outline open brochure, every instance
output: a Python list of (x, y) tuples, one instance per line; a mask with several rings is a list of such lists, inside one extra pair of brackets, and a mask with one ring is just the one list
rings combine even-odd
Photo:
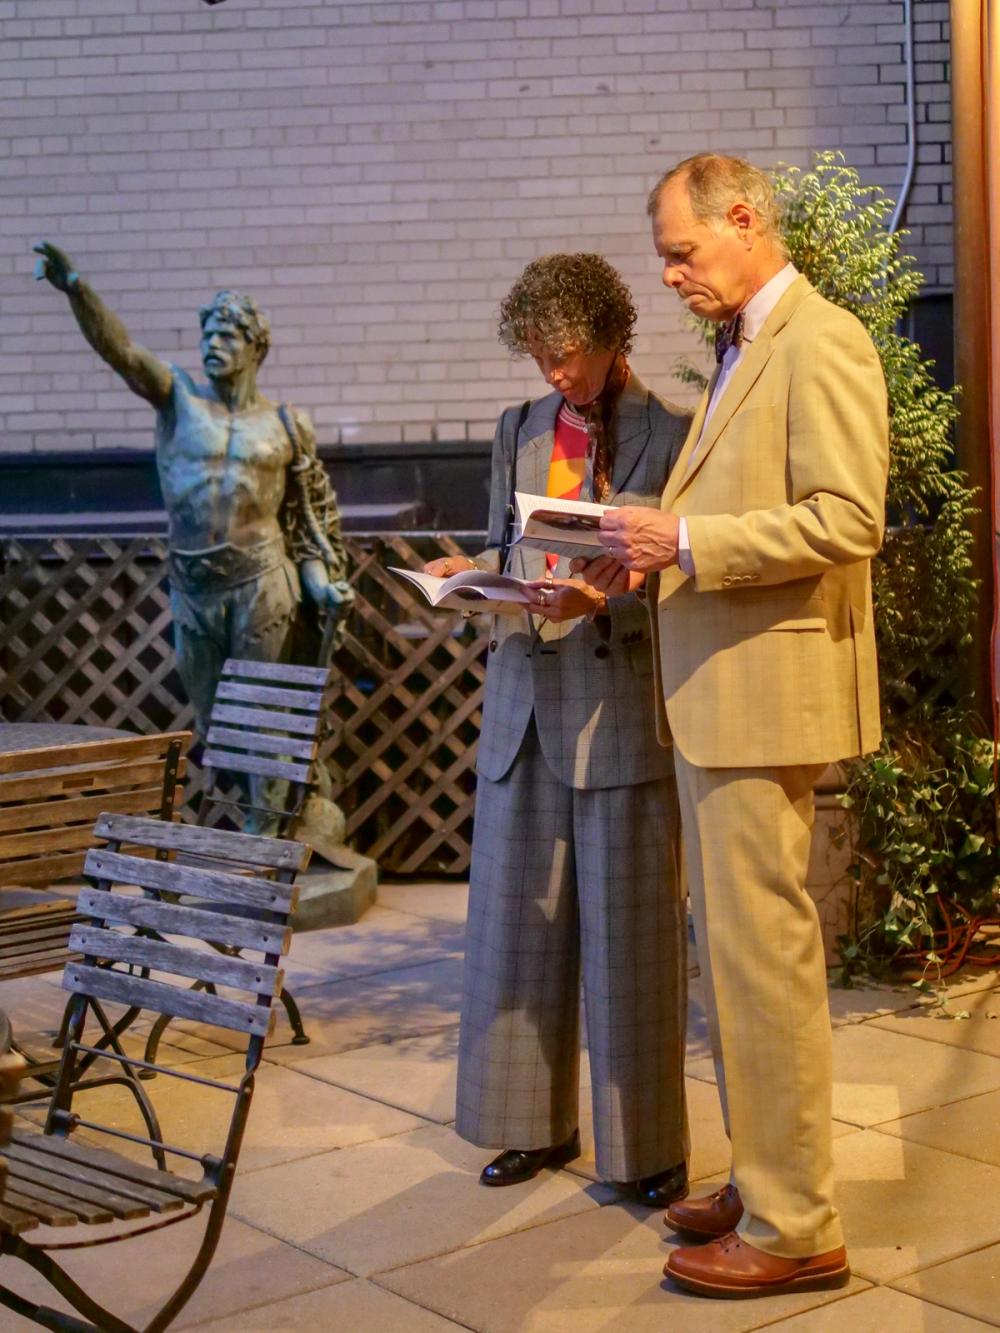
[(518, 612), (519, 605), (534, 600), (534, 592), (525, 581), (514, 577), (480, 570), (467, 570), (444, 578), (413, 570), (389, 566), (388, 570), (407, 580), (418, 588), (433, 607), (452, 610), (483, 612)]
[(609, 506), (587, 502), (515, 492), (516, 543), (567, 557), (581, 556), (592, 559), (603, 553), (599, 537), (600, 518)]

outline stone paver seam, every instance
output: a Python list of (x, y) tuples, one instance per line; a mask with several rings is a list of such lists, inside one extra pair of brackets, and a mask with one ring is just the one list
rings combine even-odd
[[(410, 1108), (374, 1095), (360, 1092), (355, 1088), (337, 1082), (331, 1078), (308, 1072), (299, 1065), (285, 1066), (292, 1071), (328, 1087), (332, 1087), (386, 1108), (396, 1110), (421, 1120), (427, 1125), (445, 1127), (454, 1121), (439, 1121), (414, 1111)], [(384, 1135), (375, 1135), (376, 1139), (396, 1137), (398, 1133), (410, 1132), (417, 1127), (412, 1127)]]
[(379, 1289), (397, 1298), (405, 1300), (415, 1307), (453, 1324), (458, 1328), (469, 1330), (469, 1333), (483, 1333), (482, 1327), (464, 1322), (451, 1314), (444, 1314), (439, 1310), (414, 1298), (384, 1286), (369, 1274), (366, 1280)]
[[(925, 1274), (945, 1265), (981, 1252), (1000, 1246), (1000, 1232), (993, 1238), (943, 1257), (937, 1257), (931, 1262), (922, 1266), (918, 1266), (907, 1272), (894, 1274), (891, 1278), (876, 1284), (892, 1287), (918, 1274)], [(945, 1305), (942, 1301), (930, 1296), (918, 1297), (936, 1305)], [(968, 1314), (967, 1311), (957, 1310), (958, 1313)], [(998, 1318), (995, 1322), (1000, 1326), (1000, 1313)], [(903, 1294), (913, 1295), (912, 1291)]]
[[(229, 1309), (225, 1315), (212, 1315), (194, 1324), (181, 1324), (177, 1333), (196, 1333), (197, 1330), (209, 1327), (221, 1318), (226, 1318), (235, 1314), (240, 1315), (248, 1314), (274, 1303), (272, 1295), (264, 1295), (261, 1300), (237, 1310)], [(298, 1296), (307, 1295), (317, 1291), (331, 1289), (343, 1285), (350, 1280), (345, 1270), (333, 1265), (327, 1265), (331, 1267), (337, 1267), (337, 1271), (346, 1274), (341, 1281), (329, 1283), (324, 1281), (315, 1286), (308, 1286), (283, 1298), (285, 1300), (291, 1300)]]
[[(742, 1333), (755, 1333), (759, 1330), (782, 1325), (804, 1316), (814, 1310), (825, 1310), (833, 1306), (864, 1294), (875, 1285), (867, 1279), (856, 1279), (866, 1284), (861, 1288), (849, 1291), (846, 1290), (835, 1295), (819, 1292), (815, 1293), (817, 1304), (803, 1308), (799, 1308), (794, 1312), (780, 1313), (766, 1319), (761, 1323), (747, 1326)], [(705, 1333), (712, 1333), (707, 1328)]]
[[(985, 1318), (978, 1314), (974, 1315), (956, 1306), (950, 1305), (943, 1301), (925, 1296), (915, 1296), (913, 1292), (905, 1291), (901, 1293), (918, 1300), (923, 1304), (931, 1307), (946, 1310), (969, 1320), (974, 1324), (979, 1324), (983, 1326), (1000, 1327), (1000, 1320), (996, 1320)], [(893, 1287), (893, 1283), (887, 1283), (886, 1286)]]
[[(487, 1236), (467, 1243), (461, 1243), (451, 1248), (422, 1256), (394, 1266), (360, 1275), (379, 1285), (378, 1278), (421, 1264), (446, 1257), (453, 1254), (465, 1253), (481, 1246), (503, 1240), (511, 1236), (568, 1221), (583, 1214), (578, 1213), (540, 1219), (535, 1221), (530, 1220), (498, 1235)], [(612, 1198), (602, 1203), (598, 1202), (597, 1206), (602, 1207), (609, 1203), (617, 1203), (621, 1201), (617, 1198)], [(346, 1265), (341, 1264), (340, 1267), (346, 1270)]]
[[(938, 1103), (899, 1115), (892, 1116), (875, 1123), (860, 1125), (861, 1129), (873, 1129), (884, 1134), (890, 1133), (882, 1126), (901, 1123), (918, 1116), (960, 1105), (965, 1102), (973, 1101), (980, 1097), (994, 1096), (1000, 1089), (1000, 1084), (997, 1088), (985, 1089), (964, 1097), (958, 1097), (951, 1101)], [(943, 1146), (926, 1144), (922, 1146), (933, 1146), (935, 1150), (977, 1161), (982, 1159), (969, 1157), (965, 1154)], [(848, 1121), (842, 1115), (837, 1118), (852, 1125), (856, 1122)], [(889, 1135), (899, 1138), (906, 1135)], [(988, 1163), (981, 1163), (988, 1166), (994, 1164)], [(913, 1142), (917, 1140), (907, 1140)]]
[[(392, 1296), (418, 1309), (422, 1309), (456, 1328), (466, 1329), (473, 1333), (481, 1333), (475, 1326), (462, 1323), (397, 1292), (389, 1292)], [(213, 1316), (208, 1319), (192, 1325), (182, 1326), (178, 1333), (198, 1333), (198, 1330), (209, 1329), (218, 1321), (219, 1316)], [(301, 1295), (309, 1295), (322, 1290), (333, 1290), (345, 1283), (333, 1283), (297, 1292), (285, 1299), (289, 1301)], [(248, 1314), (274, 1303), (266, 1299), (263, 1303), (250, 1306), (235, 1313)], [(364, 1282), (370, 1279), (357, 1278), (353, 1280)], [(388, 1289), (378, 1287), (379, 1290), (387, 1291)]]
[(354, 1046), (347, 1046), (333, 1052), (310, 1054), (304, 1052), (300, 1059), (292, 1060), (279, 1060), (274, 1057), (269, 1057), (265, 1047), (263, 1061), (280, 1068), (293, 1068), (298, 1069), (300, 1065), (314, 1059), (333, 1059), (337, 1057), (380, 1046), (390, 1046), (399, 1042), (430, 1035), (458, 1028), (458, 1020), (445, 1024), (420, 1030), (409, 1030), (404, 1034), (380, 1038)]
[[(352, 972), (344, 974), (333, 973), (315, 982), (304, 982), (297, 978), (292, 978), (296, 995), (314, 986), (334, 984), (338, 982), (359, 981), (379, 976), (385, 973), (391, 973), (423, 967), (450, 959), (464, 958), (464, 949), (451, 949), (430, 957), (403, 964), (398, 960), (369, 972)], [(313, 965), (303, 962), (300, 966), (314, 971)]]

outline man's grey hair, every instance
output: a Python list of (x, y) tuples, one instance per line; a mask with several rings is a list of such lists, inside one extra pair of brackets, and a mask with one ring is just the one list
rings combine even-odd
[(713, 153), (702, 153), (684, 160), (662, 176), (650, 193), (647, 204), (647, 214), (655, 218), (664, 189), (674, 180), (681, 179), (685, 182), (693, 214), (698, 221), (713, 225), (722, 223), (734, 203), (745, 202), (752, 207), (759, 221), (761, 233), (782, 253), (787, 255), (787, 248), (781, 231), (779, 209), (769, 177), (764, 171), (741, 158)]
[(215, 315), (227, 320), (239, 328), (256, 349), (258, 364), (263, 362), (270, 348), (270, 326), (267, 317), (250, 297), (229, 289), (217, 293), (211, 302), (202, 307), (198, 313), (202, 330), (211, 316)]

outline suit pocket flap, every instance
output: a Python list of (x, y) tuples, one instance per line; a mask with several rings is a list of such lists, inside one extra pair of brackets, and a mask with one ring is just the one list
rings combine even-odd
[(734, 608), (734, 626), (738, 634), (749, 634), (780, 631), (824, 631), (828, 628), (826, 619), (822, 612), (822, 604), (815, 599), (803, 603), (757, 601), (741, 605), (737, 603)]

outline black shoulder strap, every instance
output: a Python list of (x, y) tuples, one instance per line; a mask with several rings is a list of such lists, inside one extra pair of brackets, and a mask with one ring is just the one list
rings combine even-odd
[(499, 573), (505, 572), (511, 543), (515, 516), (515, 494), (517, 486), (517, 456), (519, 435), (530, 409), (531, 400), (525, 400), (519, 410), (517, 421), (512, 438), (512, 445), (508, 479), (508, 494), (503, 539), (501, 544), (499, 562)]

